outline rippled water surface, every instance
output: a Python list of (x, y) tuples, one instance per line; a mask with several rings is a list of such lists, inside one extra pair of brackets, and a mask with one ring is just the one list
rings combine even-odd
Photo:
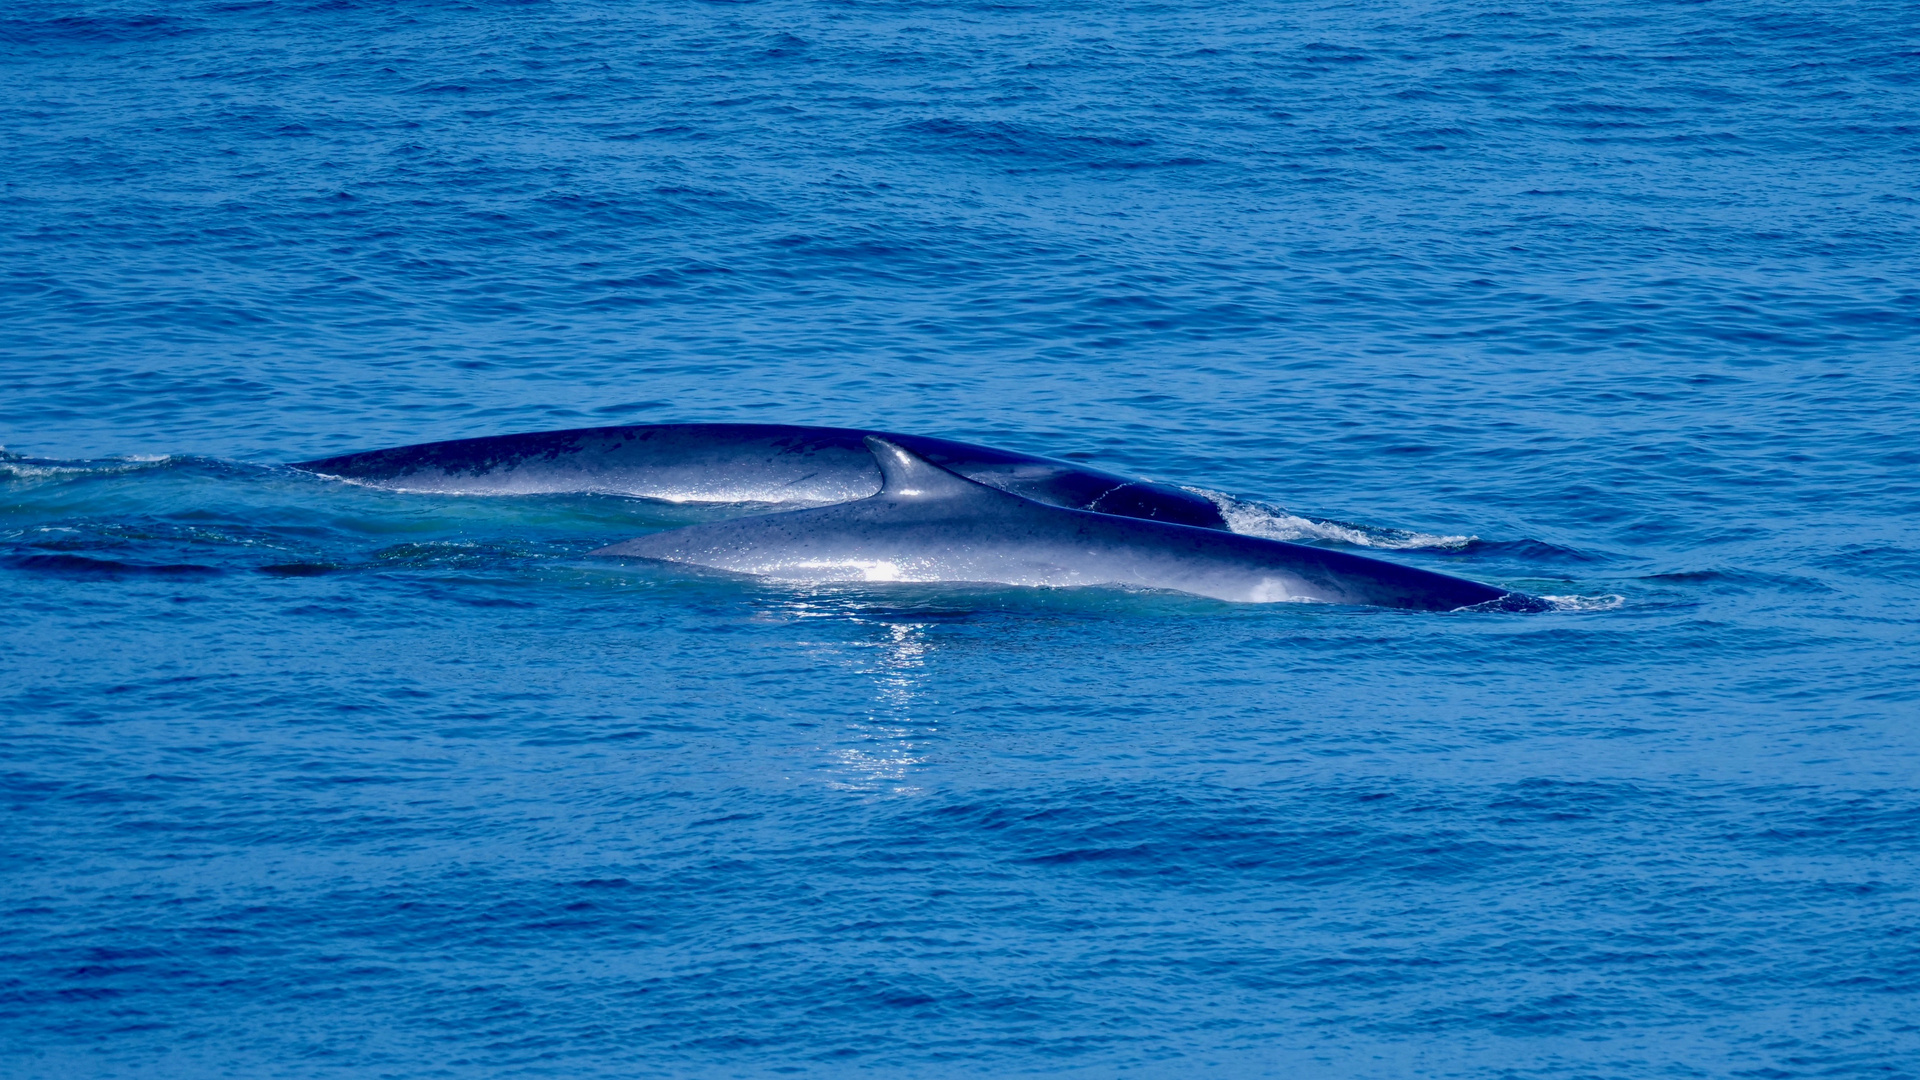
[[(0, 1073), (8, 1077), (1003, 1076), (1920, 1077), (1920, 8), (1911, 3), (1384, 4), (19, 2), (0, 25)], [(385, 493), (290, 472), (284, 462), (431, 439), (611, 423), (719, 420), (875, 426), (1057, 455), (1231, 495), (1239, 529), (1360, 550), (1560, 598), (1543, 616), (1236, 605), (1151, 593), (883, 586), (801, 589), (585, 558), (594, 547), (712, 512), (593, 496), (483, 499)]]

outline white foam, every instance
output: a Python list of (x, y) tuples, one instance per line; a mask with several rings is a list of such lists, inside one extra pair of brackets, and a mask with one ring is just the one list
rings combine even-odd
[(1237, 533), (1285, 541), (1330, 540), (1354, 545), (1392, 550), (1457, 549), (1478, 538), (1470, 535), (1441, 535), (1305, 518), (1275, 507), (1240, 500), (1222, 493), (1200, 488), (1187, 488), (1215, 503), (1230, 529)]
[(1624, 596), (1616, 594), (1597, 596), (1561, 595), (1544, 595), (1540, 598), (1554, 605), (1554, 610), (1582, 612), (1614, 610), (1624, 604)]
[(107, 475), (136, 471), (162, 465), (174, 459), (169, 455), (139, 455), (113, 458), (100, 461), (70, 462), (31, 461), (0, 452), (0, 479), (33, 480), (50, 480), (89, 475)]

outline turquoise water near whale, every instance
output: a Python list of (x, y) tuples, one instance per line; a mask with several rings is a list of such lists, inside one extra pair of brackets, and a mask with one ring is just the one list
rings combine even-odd
[[(1343, 4), (20, 2), (0, 25), (0, 1076), (19, 1077), (963, 1076), (1750, 1077), (1920, 1076), (1920, 6), (1759, 3)], [(1044, 453), (1223, 493), (1240, 529), (1352, 549), (1560, 598), (1542, 616), (1237, 605), (1148, 593), (886, 586), (785, 588), (584, 559), (593, 547), (714, 511), (595, 497), (468, 499), (375, 492), (290, 472), (284, 462), (437, 438), (674, 420), (880, 427)]]

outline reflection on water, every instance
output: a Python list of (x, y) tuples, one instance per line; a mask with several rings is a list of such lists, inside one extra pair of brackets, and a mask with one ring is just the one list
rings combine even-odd
[(927, 744), (936, 729), (928, 710), (935, 703), (928, 691), (928, 662), (934, 650), (929, 630), (960, 612), (939, 605), (925, 609), (875, 605), (873, 595), (828, 589), (791, 592), (764, 610), (764, 617), (780, 621), (814, 620), (837, 631), (832, 636), (808, 640), (802, 644), (849, 685), (862, 681), (869, 687), (864, 710), (839, 722), (834, 739), (816, 746), (831, 788), (866, 794), (917, 795), (923, 790), (911, 781), (928, 759)]
[(873, 682), (871, 702), (864, 718), (849, 720), (843, 744), (831, 751), (839, 777), (828, 786), (850, 791), (904, 795), (920, 794), (921, 789), (908, 781), (925, 760), (925, 739), (932, 734), (932, 722), (915, 720), (915, 712), (928, 704), (924, 671), (932, 647), (926, 636), (928, 624), (881, 623), (882, 637), (863, 646), (872, 651), (857, 668)]

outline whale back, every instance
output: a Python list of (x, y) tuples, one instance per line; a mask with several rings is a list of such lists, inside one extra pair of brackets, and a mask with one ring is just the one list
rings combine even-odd
[(949, 440), (842, 428), (762, 424), (663, 424), (593, 428), (453, 440), (350, 454), (299, 463), (294, 468), (389, 490), (471, 495), (594, 493), (687, 502), (818, 506), (862, 499), (880, 491), (883, 477), (864, 438), (877, 436), (970, 479), (1050, 505), (1220, 529), (1227, 526), (1217, 506), (1207, 498), (1171, 485), (1134, 479), (1070, 462)]
[(1491, 586), (1348, 553), (1213, 530), (1049, 506), (964, 478), (887, 439), (869, 436), (865, 441), (884, 479), (875, 496), (854, 502), (666, 530), (602, 549), (595, 555), (640, 557), (789, 580), (971, 582), (1040, 586), (1114, 585), (1166, 589), (1234, 601), (1309, 600), (1443, 611), (1499, 601), (1510, 594)]

